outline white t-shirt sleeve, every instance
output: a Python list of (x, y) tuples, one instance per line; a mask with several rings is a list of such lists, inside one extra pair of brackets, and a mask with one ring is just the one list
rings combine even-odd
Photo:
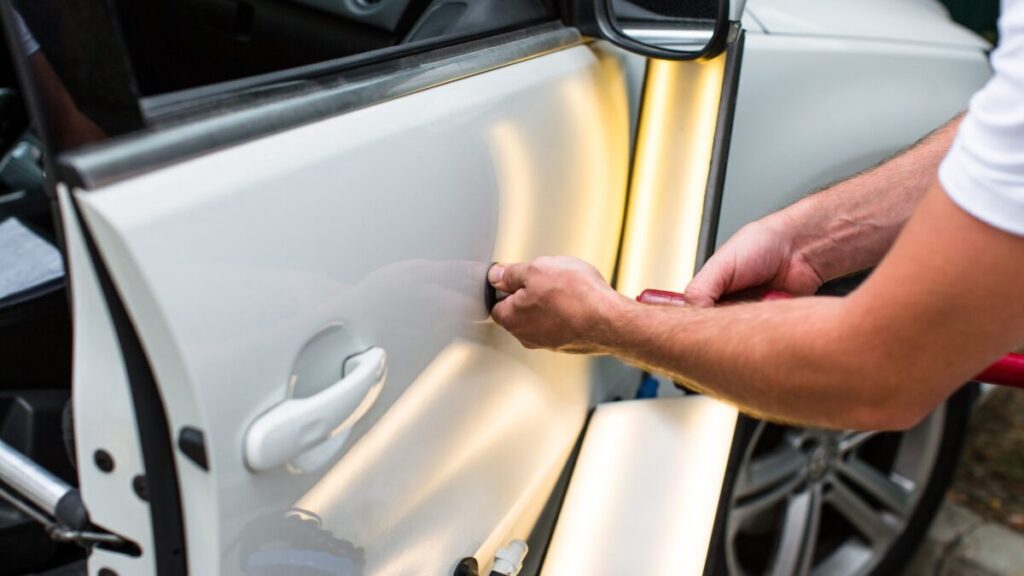
[(20, 14), (16, 11), (12, 10), (14, 17), (18, 40), (25, 58), (40, 50), (40, 46), (29, 30)]
[(994, 75), (984, 88), (974, 96), (949, 153), (940, 166), (939, 179), (949, 197), (963, 209), (977, 218), (995, 227), (1017, 235), (1024, 235), (1024, 0), (1005, 0), (999, 24), (1000, 41), (991, 58)]

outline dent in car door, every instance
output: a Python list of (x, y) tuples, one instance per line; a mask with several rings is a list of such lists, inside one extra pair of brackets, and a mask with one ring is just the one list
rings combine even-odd
[[(485, 270), (492, 260), (521, 260), (545, 254), (572, 254), (612, 274), (623, 216), (629, 141), (626, 87), (618, 61), (578, 42), (575, 32), (550, 28), (499, 47), (523, 61), (171, 164), (89, 190), (75, 189), (62, 200), (75, 203), (141, 339), (165, 405), (172, 435), (189, 426), (203, 432), (210, 468), (205, 471), (176, 451), (191, 572), (231, 574), (311, 562), (357, 574), (444, 574), (462, 557), (474, 555), (487, 565), (497, 547), (528, 535), (580, 432), (591, 397), (589, 360), (524, 349), (489, 321), (482, 302)], [(378, 395), (338, 428), (348, 436), (258, 472), (247, 462), (245, 447), (249, 426), (290, 396), (312, 396), (338, 381), (347, 358), (371, 349), (386, 353), (386, 377)], [(86, 151), (68, 162), (84, 172), (103, 163)], [(483, 45), (462, 55), (459, 64), (495, 51)], [(218, 125), (199, 121), (184, 127), (195, 133)], [(110, 144), (105, 154), (133, 153)], [(437, 74), (427, 58), (421, 70)], [(283, 113), (286, 103), (263, 112)], [(147, 147), (144, 135), (133, 146)]]

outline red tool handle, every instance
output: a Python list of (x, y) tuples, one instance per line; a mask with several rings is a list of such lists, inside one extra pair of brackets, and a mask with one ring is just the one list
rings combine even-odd
[[(1024, 389), (1024, 354), (1016, 353), (1008, 353), (975, 377), (974, 380), (982, 382)], [(681, 305), (686, 303), (684, 294), (670, 291), (651, 289), (646, 289), (635, 299), (641, 303), (659, 305)], [(791, 298), (790, 294), (778, 291), (768, 291), (761, 296), (760, 300), (775, 300)]]

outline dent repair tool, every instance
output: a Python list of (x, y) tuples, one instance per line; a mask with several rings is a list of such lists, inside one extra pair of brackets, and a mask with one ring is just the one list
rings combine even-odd
[[(1018, 353), (1008, 353), (972, 379), (981, 382), (1024, 389), (1024, 354)], [(678, 306), (686, 303), (685, 294), (662, 290), (646, 289), (635, 299), (639, 302), (645, 304)], [(778, 291), (768, 291), (762, 295), (761, 301), (786, 299), (791, 298), (790, 294)]]
[(490, 269), (498, 263), (492, 262), (485, 273), (484, 278), (484, 301), (488, 316), (489, 315), (497, 303), (505, 299), (509, 294), (496, 289), (488, 280)]

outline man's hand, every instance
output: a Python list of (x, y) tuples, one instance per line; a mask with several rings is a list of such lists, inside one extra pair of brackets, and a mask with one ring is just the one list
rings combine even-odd
[(631, 302), (611, 288), (597, 269), (585, 262), (570, 257), (541, 257), (531, 263), (499, 264), (492, 267), (487, 277), (495, 288), (511, 294), (493, 308), (492, 315), (496, 322), (510, 332), (527, 348), (543, 348), (572, 353), (601, 353), (605, 352), (604, 339), (614, 331), (609, 318)]
[(823, 282), (823, 278), (795, 247), (789, 228), (770, 217), (745, 226), (714, 254), (685, 290), (687, 301), (700, 306), (713, 306), (721, 297), (734, 293), (757, 288), (780, 290), (796, 295), (814, 294)]
[(782, 210), (744, 227), (713, 256), (685, 290), (688, 301), (701, 306), (710, 306), (728, 294), (757, 288), (781, 290), (798, 295), (813, 294), (823, 282), (876, 266), (891, 246), (920, 199), (934, 182), (938, 165), (953, 141), (962, 117), (958, 117), (921, 140), (912, 148), (882, 165), (809, 196)]

